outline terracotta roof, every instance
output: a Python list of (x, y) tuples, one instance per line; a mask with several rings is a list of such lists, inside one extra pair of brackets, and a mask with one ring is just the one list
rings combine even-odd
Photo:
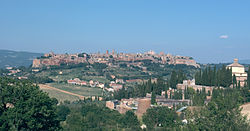
[(238, 59), (234, 59), (234, 63), (233, 63), (227, 66), (230, 67), (244, 67), (244, 66), (238, 63)]

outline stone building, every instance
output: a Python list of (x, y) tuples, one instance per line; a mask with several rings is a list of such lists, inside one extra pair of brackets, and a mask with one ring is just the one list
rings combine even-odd
[(34, 59), (33, 62), (32, 67), (36, 68), (41, 66), (41, 62), (40, 59)]
[(147, 109), (151, 107), (151, 98), (142, 98), (144, 99), (139, 99), (138, 104), (138, 108), (136, 114), (138, 117), (142, 117), (143, 114), (146, 113)]
[(210, 95), (212, 95), (213, 89), (215, 87), (211, 86), (207, 86), (199, 85), (195, 85), (195, 79), (191, 80), (183, 80), (183, 83), (181, 84), (177, 84), (177, 89), (179, 89), (184, 90), (188, 88), (193, 88), (196, 92), (197, 90), (202, 91), (204, 89), (206, 93), (210, 93)]
[(237, 84), (239, 81), (242, 88), (244, 86), (247, 79), (247, 73), (245, 71), (245, 67), (242, 65), (238, 63), (238, 59), (234, 59), (234, 63), (231, 64), (226, 67), (232, 70), (232, 75), (235, 75), (236, 76)]

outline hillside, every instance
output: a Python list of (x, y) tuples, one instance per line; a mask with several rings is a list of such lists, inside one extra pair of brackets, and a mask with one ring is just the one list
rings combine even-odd
[(19, 51), (4, 50), (0, 50), (0, 68), (4, 68), (8, 66), (16, 67), (21, 66), (26, 66), (26, 67), (31, 65), (32, 64), (32, 60), (35, 58), (40, 56), (44, 54), (39, 53), (35, 53)]

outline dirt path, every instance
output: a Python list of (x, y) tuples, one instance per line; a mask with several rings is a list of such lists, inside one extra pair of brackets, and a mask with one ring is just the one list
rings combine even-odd
[(84, 98), (84, 96), (80, 95), (70, 92), (66, 91), (53, 87), (52, 87), (48, 85), (42, 84), (37, 85), (41, 88), (39, 89), (48, 89), (55, 90), (68, 94), (79, 97), (79, 98), (83, 100)]

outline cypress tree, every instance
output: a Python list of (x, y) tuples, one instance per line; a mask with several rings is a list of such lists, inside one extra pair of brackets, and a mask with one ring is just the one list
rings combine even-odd
[(156, 102), (156, 96), (155, 91), (153, 91), (151, 97), (151, 104), (155, 104)]
[(195, 78), (195, 84), (197, 85), (201, 85), (202, 83), (201, 73), (202, 74), (201, 68), (197, 73), (196, 71)]
[(237, 76), (233, 75), (233, 87), (234, 89), (237, 85), (237, 82), (236, 77)]
[(201, 77), (202, 81), (202, 85), (206, 85), (206, 80), (207, 76), (206, 69), (202, 72), (202, 79)]
[(240, 82), (239, 80), (238, 82), (238, 88), (240, 88), (241, 87)]
[(202, 75), (202, 70), (200, 68), (199, 77), (199, 81), (200, 79), (199, 83), (200, 85), (203, 84), (204, 80), (203, 82)]
[(209, 86), (213, 85), (212, 84), (213, 72), (212, 74), (211, 66), (209, 66), (208, 69), (208, 80), (207, 81)]
[(214, 68), (214, 69), (212, 73), (213, 73), (212, 82), (212, 86), (216, 86), (216, 82), (217, 72), (216, 74), (217, 70), (215, 65)]
[(172, 71), (170, 81), (170, 87), (175, 89), (178, 81), (177, 79), (177, 75), (175, 71)]
[(250, 67), (248, 67), (248, 78), (247, 79), (248, 87), (250, 90), (250, 68), (249, 70)]

